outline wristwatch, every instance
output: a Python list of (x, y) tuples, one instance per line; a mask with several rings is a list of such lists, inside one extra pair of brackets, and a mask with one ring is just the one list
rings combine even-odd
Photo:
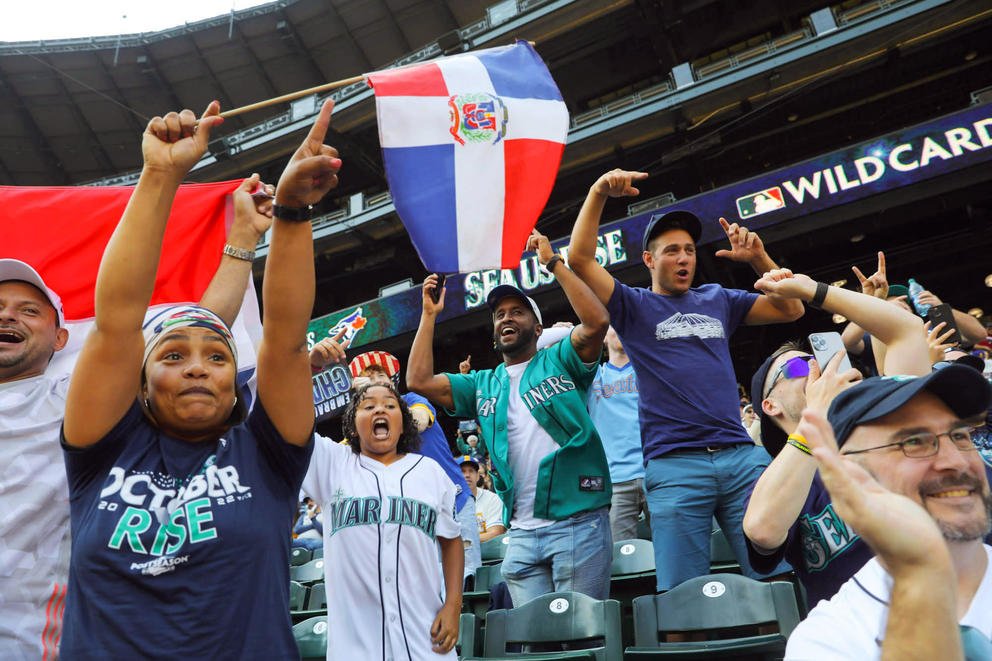
[(285, 221), (296, 222), (309, 222), (313, 217), (313, 205), (309, 205), (299, 208), (289, 207), (277, 204), (273, 204), (272, 210), (275, 217)]

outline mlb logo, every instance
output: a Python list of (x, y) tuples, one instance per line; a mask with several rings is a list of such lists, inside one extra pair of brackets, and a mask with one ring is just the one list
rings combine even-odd
[(753, 194), (741, 197), (736, 200), (739, 216), (741, 220), (786, 207), (783, 194), (780, 188), (776, 186)]

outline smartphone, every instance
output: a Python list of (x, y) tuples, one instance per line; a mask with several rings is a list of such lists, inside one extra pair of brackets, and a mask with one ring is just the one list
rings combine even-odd
[(953, 312), (950, 305), (945, 303), (940, 305), (932, 306), (929, 310), (927, 316), (931, 324), (932, 329), (942, 322), (946, 323), (945, 327), (940, 331), (941, 335), (952, 329), (955, 331), (944, 343), (952, 343), (957, 342), (960, 347), (962, 339), (953, 316)]
[(852, 366), (841, 336), (838, 332), (811, 333), (808, 337), (814, 356), (822, 372), (826, 367), (831, 358), (838, 352), (842, 354), (841, 362), (836, 372), (840, 373), (849, 370), (853, 367)]
[(436, 303), (438, 303), (445, 283), (446, 277), (444, 274), (437, 274), (437, 283), (435, 287), (433, 287), (430, 293), (432, 300)]

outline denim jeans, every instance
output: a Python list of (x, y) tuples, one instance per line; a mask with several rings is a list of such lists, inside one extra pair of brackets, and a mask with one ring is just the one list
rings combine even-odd
[(577, 514), (569, 518), (535, 530), (509, 529), (509, 544), (502, 565), (501, 573), (507, 585), (515, 608), (539, 596), (556, 591), (570, 591), (581, 592), (597, 599), (608, 599), (613, 544), (609, 525), (608, 508), (602, 508)]
[(784, 561), (771, 574), (758, 574), (749, 566), (742, 525), (745, 495), (771, 460), (764, 448), (745, 443), (711, 452), (701, 448), (676, 451), (649, 461), (646, 466), (645, 481), (655, 555), (658, 591), (668, 590), (689, 579), (709, 573), (712, 518), (716, 518), (728, 541), (734, 550), (743, 573), (752, 579), (788, 572), (792, 568)]
[(613, 541), (619, 541), (636, 538), (639, 514), (643, 511), (650, 522), (647, 504), (643, 478), (636, 479), (613, 484), (613, 492), (609, 517)]
[(474, 497), (470, 496), (458, 514), (457, 519), (461, 527), (461, 534), (462, 540), (465, 545), (465, 554), (464, 577), (474, 576), (477, 568), (481, 565), (481, 547), (479, 538), (478, 521), (476, 514), (476, 503)]

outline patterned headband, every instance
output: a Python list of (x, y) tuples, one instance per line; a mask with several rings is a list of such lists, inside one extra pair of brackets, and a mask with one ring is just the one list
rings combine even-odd
[(189, 327), (206, 328), (215, 332), (224, 340), (231, 352), (236, 365), (238, 357), (235, 340), (227, 324), (213, 312), (205, 308), (193, 305), (182, 305), (167, 308), (155, 315), (144, 324), (143, 331), (145, 346), (143, 361), (144, 365), (153, 349), (157, 346), (166, 333), (178, 328)]

